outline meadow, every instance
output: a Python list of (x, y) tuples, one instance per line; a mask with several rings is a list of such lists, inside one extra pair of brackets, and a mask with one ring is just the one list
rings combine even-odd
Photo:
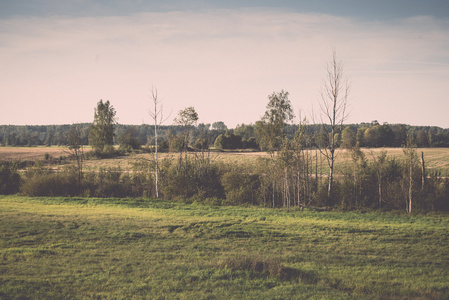
[(447, 213), (409, 214), (394, 212), (320, 212), (309, 210), (299, 211), (250, 207), (213, 206), (177, 203), (146, 199), (48, 198), (31, 198), (16, 196), (0, 196), (0, 299), (283, 299), (449, 299), (449, 219)]

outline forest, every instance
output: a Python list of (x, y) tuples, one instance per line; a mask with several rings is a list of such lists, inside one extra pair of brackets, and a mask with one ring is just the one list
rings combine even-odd
[[(402, 147), (406, 145), (407, 135), (412, 133), (416, 146), (421, 147), (449, 147), (449, 129), (432, 126), (415, 126), (403, 124), (391, 124), (385, 123), (379, 124), (376, 120), (368, 123), (348, 124), (344, 126), (343, 137), (351, 131), (360, 147)], [(88, 139), (90, 123), (80, 124), (52, 125), (0, 125), (0, 145), (5, 146), (64, 146), (68, 144), (67, 133), (72, 126), (78, 127), (81, 132), (83, 145), (89, 145)], [(228, 128), (221, 120), (212, 124), (205, 124), (201, 123), (189, 129), (189, 143), (193, 145), (206, 141), (208, 147), (214, 147), (215, 143), (223, 149), (255, 149), (260, 150), (256, 133), (256, 124), (240, 124), (233, 128)], [(135, 125), (114, 124), (114, 137), (113, 144), (118, 145), (131, 142), (138, 147), (147, 145), (154, 137), (154, 126), (149, 124)], [(179, 125), (165, 125), (159, 127), (159, 139), (163, 150), (168, 150), (168, 139), (174, 137), (183, 129)], [(311, 135), (319, 134), (324, 124), (308, 124), (304, 126)], [(293, 138), (299, 127), (297, 124), (287, 124), (285, 130), (289, 139)], [(344, 146), (344, 140), (340, 135), (338, 146)], [(228, 139), (224, 141), (220, 141), (226, 134)], [(222, 137), (216, 140), (221, 134)]]

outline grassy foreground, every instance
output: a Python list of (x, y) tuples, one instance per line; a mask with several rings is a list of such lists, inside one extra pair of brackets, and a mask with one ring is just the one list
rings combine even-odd
[(0, 198), (0, 299), (78, 299), (83, 298), (112, 299), (306, 299), (449, 299), (449, 216), (441, 214), (433, 215), (407, 215), (403, 214), (322, 212), (304, 211), (298, 212), (256, 208), (199, 206), (135, 199), (28, 198), (13, 196)]

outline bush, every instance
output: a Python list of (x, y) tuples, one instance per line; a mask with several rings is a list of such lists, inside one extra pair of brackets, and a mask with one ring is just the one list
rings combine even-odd
[(245, 149), (259, 149), (259, 146), (256, 139), (257, 138), (251, 137), (246, 140), (242, 140), (244, 150)]
[(122, 171), (120, 167), (110, 167), (108, 168), (100, 168), (99, 172), (95, 174), (94, 184), (95, 186), (94, 195), (97, 197), (125, 197), (128, 195), (125, 184), (124, 186), (121, 181)]
[(26, 179), (24, 183), (21, 187), (21, 192), (28, 196), (34, 197), (35, 196), (77, 196), (79, 191), (79, 186), (76, 173), (70, 170), (66, 170), (59, 173), (55, 173), (49, 170), (42, 169), (40, 170), (32, 170), (26, 175)]
[(224, 174), (221, 179), (221, 183), (224, 189), (227, 202), (232, 205), (243, 204), (258, 204), (259, 192), (260, 187), (261, 183), (258, 174), (253, 174), (246, 172), (241, 168), (237, 168)]
[(140, 148), (140, 144), (137, 138), (138, 133), (136, 128), (132, 127), (130, 127), (126, 129), (126, 130), (123, 134), (118, 137), (118, 141), (120, 149), (126, 152), (131, 152)]
[(227, 131), (224, 135), (220, 134), (216, 139), (214, 143), (214, 146), (219, 149), (241, 149), (243, 145), (242, 140), (242, 138), (238, 135), (236, 135)]
[(116, 150), (113, 146), (107, 146), (103, 151), (96, 149), (95, 149), (86, 153), (85, 156), (86, 159), (94, 158), (99, 159), (103, 159), (110, 158), (118, 156), (125, 154), (121, 151)]
[(449, 180), (442, 177), (440, 172), (432, 172), (427, 181), (426, 187), (423, 194), (425, 198), (425, 202), (427, 210), (442, 211), (449, 211)]
[(193, 165), (187, 160), (185, 163), (181, 162), (173, 163), (167, 160), (163, 160), (161, 167), (161, 190), (163, 195), (165, 199), (170, 199), (172, 200), (182, 195), (185, 198), (189, 198), (193, 196), (197, 191), (195, 182)]
[(215, 164), (211, 163), (207, 157), (203, 156), (197, 156), (193, 158), (181, 159), (175, 161), (167, 159), (162, 161), (160, 171), (161, 185), (161, 189), (164, 199), (173, 199), (180, 197), (189, 199), (195, 196), (195, 201), (200, 202), (207, 198), (221, 198), (224, 196), (223, 187), (221, 186), (218, 168)]
[(310, 204), (314, 206), (318, 206), (327, 207), (336, 203), (341, 203), (341, 199), (342, 199), (340, 196), (338, 183), (335, 179), (334, 181), (333, 190), (333, 195), (331, 195), (331, 199), (328, 198), (328, 183), (327, 178), (320, 183), (312, 201)]
[(0, 165), (0, 194), (14, 194), (18, 192), (20, 187), (21, 180), (20, 176), (17, 172), (17, 163), (7, 162), (2, 162)]

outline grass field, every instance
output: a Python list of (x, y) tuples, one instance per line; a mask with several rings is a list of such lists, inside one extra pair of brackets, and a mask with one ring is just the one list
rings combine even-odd
[(43, 160), (45, 157), (46, 152), (53, 157), (66, 156), (68, 155), (67, 148), (60, 147), (54, 146), (50, 147), (44, 146), (40, 146), (38, 147), (0, 147), (0, 160), (19, 160), (25, 161), (27, 160), (32, 161)]
[(276, 210), (259, 208), (221, 207), (179, 204), (153, 200), (126, 199), (38, 198), (2, 196), (0, 202), (0, 299), (208, 299), (449, 299), (449, 216), (444, 214), (412, 215), (393, 213), (352, 213)]

